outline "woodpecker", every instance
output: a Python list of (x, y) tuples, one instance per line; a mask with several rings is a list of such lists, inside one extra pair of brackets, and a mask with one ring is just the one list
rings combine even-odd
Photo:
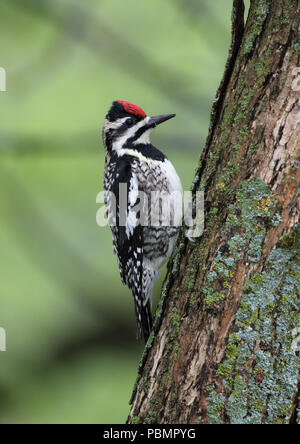
[[(117, 256), (122, 283), (131, 289), (134, 299), (137, 333), (137, 338), (143, 338), (146, 343), (152, 328), (152, 290), (155, 282), (159, 276), (161, 267), (170, 258), (175, 246), (181, 223), (181, 218), (174, 224), (174, 212), (182, 207), (183, 193), (181, 182), (174, 167), (164, 154), (150, 143), (150, 133), (158, 125), (174, 117), (175, 113), (150, 117), (139, 107), (129, 102), (120, 100), (114, 101), (106, 116), (102, 131), (104, 147), (106, 152), (104, 178), (104, 197), (108, 219), (112, 232), (114, 252)], [(166, 212), (163, 216), (162, 208), (168, 199), (162, 199), (158, 206), (158, 200), (154, 197), (157, 192), (166, 197), (173, 195), (176, 199), (171, 199)], [(170, 223), (165, 217), (169, 211)], [(122, 191), (121, 185), (125, 187), (125, 192)], [(143, 192), (144, 200), (139, 196)], [(141, 211), (144, 217), (142, 223)]]

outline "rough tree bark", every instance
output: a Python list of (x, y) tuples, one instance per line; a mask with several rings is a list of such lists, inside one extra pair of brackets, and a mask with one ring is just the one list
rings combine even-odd
[(252, 0), (247, 22), (244, 28), (244, 5), (242, 0), (234, 0), (232, 20), (233, 24), (232, 43), (225, 73), (214, 104), (210, 131), (193, 186), (193, 190), (205, 190), (205, 231), (194, 245), (181, 235), (173, 261), (169, 264), (168, 273), (157, 312), (154, 330), (148, 342), (140, 365), (138, 377), (131, 401), (132, 406), (128, 423), (300, 423), (299, 400), (299, 374), (300, 360), (296, 337), (300, 332), (299, 308), (300, 244), (299, 233), (300, 77), (299, 0)]

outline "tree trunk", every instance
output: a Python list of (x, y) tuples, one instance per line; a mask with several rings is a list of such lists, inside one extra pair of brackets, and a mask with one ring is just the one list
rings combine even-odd
[(132, 406), (128, 423), (300, 423), (299, 400), (299, 379), (300, 358), (297, 343), (300, 333), (299, 307), (300, 269), (299, 187), (300, 123), (300, 79), (299, 0), (252, 0), (247, 22), (244, 29), (244, 5), (242, 0), (234, 0), (232, 20), (233, 24), (232, 43), (226, 69), (213, 109), (210, 131), (193, 186), (193, 190), (205, 190), (205, 227), (203, 235), (193, 244), (182, 234), (177, 247), (175, 256), (169, 267), (153, 330), (140, 365), (138, 377), (131, 401)]

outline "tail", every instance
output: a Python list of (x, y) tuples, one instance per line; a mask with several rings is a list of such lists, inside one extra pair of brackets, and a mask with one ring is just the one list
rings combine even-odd
[(143, 302), (139, 299), (134, 298), (135, 304), (136, 326), (136, 333), (137, 339), (144, 338), (144, 342), (146, 343), (150, 335), (152, 328), (153, 323), (152, 318), (152, 313), (151, 302), (150, 297), (144, 306)]
[(150, 335), (152, 328), (153, 323), (152, 316), (152, 291), (154, 283), (159, 274), (159, 273), (152, 268), (147, 267), (143, 266), (138, 271), (134, 266), (133, 269), (136, 274), (135, 279), (132, 276), (131, 283), (131, 288), (134, 299), (135, 310), (136, 320), (136, 333), (137, 339), (143, 338), (146, 343)]

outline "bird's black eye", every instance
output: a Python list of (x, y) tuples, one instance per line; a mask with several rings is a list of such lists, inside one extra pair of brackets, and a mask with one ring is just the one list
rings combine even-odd
[(126, 125), (129, 126), (133, 125), (134, 121), (132, 118), (130, 118), (126, 120)]

